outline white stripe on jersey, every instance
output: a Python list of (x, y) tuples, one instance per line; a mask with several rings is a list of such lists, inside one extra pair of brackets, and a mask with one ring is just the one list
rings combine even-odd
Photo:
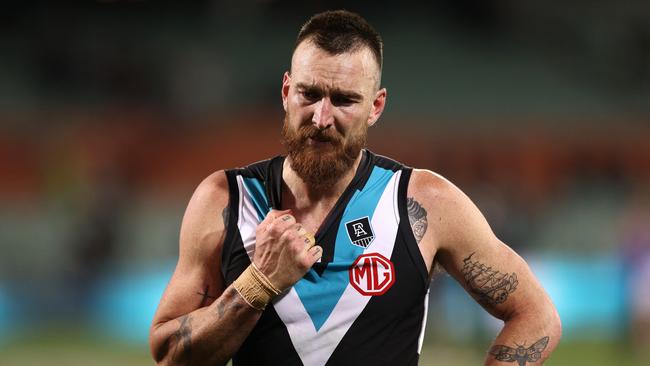
[[(294, 289), (285, 295), (274, 299), (273, 304), (276, 311), (287, 328), (292, 342), (304, 365), (309, 366), (320, 366), (326, 363), (343, 337), (370, 300), (370, 296), (363, 296), (349, 284), (348, 284), (343, 294), (320, 330), (316, 331), (312, 321)], [(375, 231), (376, 236), (373, 245), (365, 250), (363, 254), (370, 252), (378, 252), (387, 258), (391, 257), (397, 234), (399, 222), (399, 214), (397, 204), (397, 189), (402, 171), (398, 171), (391, 177), (375, 209), (371, 224)]]

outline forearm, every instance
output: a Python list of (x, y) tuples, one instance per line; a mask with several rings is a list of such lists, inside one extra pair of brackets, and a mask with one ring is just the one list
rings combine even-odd
[(167, 365), (221, 365), (226, 363), (241, 345), (256, 324), (262, 312), (254, 309), (248, 305), (231, 285), (223, 293), (220, 297), (209, 306), (198, 309), (177, 319), (167, 321), (153, 330), (152, 345), (155, 360), (158, 364)]
[(512, 365), (514, 361), (519, 365), (542, 365), (558, 344), (561, 336), (561, 327), (559, 317), (552, 304), (545, 307), (538, 307), (529, 311), (517, 314), (505, 320), (503, 328), (491, 346), (486, 355), (485, 365)]

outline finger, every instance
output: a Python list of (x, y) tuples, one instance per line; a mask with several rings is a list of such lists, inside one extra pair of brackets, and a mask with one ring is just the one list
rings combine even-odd
[(314, 247), (309, 248), (308, 252), (309, 256), (312, 260), (312, 265), (318, 261), (322, 256), (323, 250), (322, 252), (322, 247), (321, 247), (317, 245), (312, 246)]
[(305, 231), (305, 233), (303, 234), (306, 240), (305, 242), (308, 246), (308, 248), (310, 248), (316, 245), (315, 238), (313, 234), (309, 232)]
[(306, 249), (308, 249), (315, 245), (315, 238), (313, 234), (305, 229), (301, 224), (297, 223), (296, 223), (293, 228), (302, 238), (303, 241), (306, 247)]
[(315, 238), (313, 234), (305, 229), (303, 225), (299, 223), (296, 223), (291, 229), (296, 231), (299, 236), (303, 238), (302, 239), (305, 245), (306, 249), (308, 249), (315, 245)]
[(274, 219), (272, 222), (267, 225), (264, 231), (277, 238), (284, 234), (286, 232), (291, 231), (295, 234), (297, 234), (296, 232), (291, 230), (291, 227), (296, 224), (295, 218), (289, 213), (283, 213), (283, 214)]
[(309, 240), (304, 243), (309, 244), (309, 247), (315, 245), (315, 238), (314, 234), (307, 230), (302, 224), (296, 222), (295, 227), (295, 228), (298, 234), (303, 237)]
[(268, 223), (272, 222), (283, 215), (292, 213), (290, 209), (285, 210), (281, 210), (271, 209), (264, 219), (260, 224)]
[(258, 227), (262, 229), (266, 229), (270, 224), (280, 217), (284, 215), (292, 213), (291, 212), (291, 210), (279, 210), (271, 209), (264, 219), (259, 225)]
[(289, 226), (294, 224), (296, 223), (295, 218), (291, 215), (291, 211), (287, 211), (289, 212), (284, 212), (275, 219), (274, 222), (280, 221), (285, 223)]
[(307, 231), (302, 224), (298, 223), (297, 222), (294, 226), (295, 229), (300, 236), (305, 236), (307, 233)]
[(281, 230), (282, 231), (284, 231), (289, 229), (296, 224), (296, 220), (294, 216), (293, 215), (292, 216), (290, 211), (288, 212), (284, 212), (275, 219), (270, 225), (275, 226)]

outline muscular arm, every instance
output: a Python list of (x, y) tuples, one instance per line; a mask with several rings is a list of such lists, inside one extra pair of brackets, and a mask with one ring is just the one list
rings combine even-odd
[[(200, 184), (190, 201), (183, 220), (180, 238), (179, 261), (154, 318), (150, 333), (150, 343), (153, 356), (157, 364), (172, 365), (214, 365), (225, 364), (239, 348), (260, 318), (263, 308), (278, 291), (286, 290), (301, 278), (322, 255), (322, 248), (314, 243), (313, 237), (291, 214), (289, 210), (281, 211), (271, 210), (256, 229), (255, 238), (254, 266), (249, 266), (235, 283), (239, 291), (232, 285), (226, 288), (221, 273), (221, 253), (227, 225), (228, 186), (224, 172), (217, 172)], [(267, 292), (271, 288), (273, 294)], [(240, 293), (249, 299), (244, 299)]]
[[(504, 321), (504, 326), (486, 356), (485, 365), (505, 365), (514, 362), (518, 365), (542, 364), (559, 342), (561, 331), (560, 320), (552, 302), (523, 259), (495, 236), (483, 216), (467, 196), (445, 179), (430, 172), (414, 171), (409, 188), (409, 214), (414, 231), (420, 238), (419, 245), (430, 270), (435, 260), (462, 285), (465, 290), (492, 315)], [(421, 229), (423, 218), (426, 223), (426, 229)], [(413, 226), (417, 221), (420, 216), (420, 227)]]
[(157, 364), (168, 365), (212, 365), (225, 364), (239, 347), (255, 325), (261, 313), (247, 305), (232, 286), (224, 289), (224, 282), (220, 272), (221, 250), (225, 234), (225, 222), (227, 218), (228, 191), (226, 178), (224, 172), (218, 172), (205, 179), (198, 187), (189, 203), (183, 220), (180, 237), (179, 258), (176, 269), (164, 294), (154, 318), (150, 333), (150, 345), (153, 356)]

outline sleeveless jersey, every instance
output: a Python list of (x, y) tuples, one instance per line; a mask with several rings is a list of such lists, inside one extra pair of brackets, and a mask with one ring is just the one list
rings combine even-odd
[[(322, 258), (294, 286), (277, 297), (266, 308), (258, 322), (233, 358), (233, 365), (302, 365), (311, 366), (334, 365), (417, 365), (423, 338), (428, 298), (428, 277), (426, 267), (409, 223), (406, 200), (407, 187), (412, 169), (364, 149), (361, 162), (353, 179), (322, 224), (315, 236), (317, 242), (323, 249)], [(244, 167), (226, 171), (230, 195), (228, 227), (222, 254), (222, 274), (228, 286), (250, 265), (255, 249), (255, 229), (272, 208), (282, 209), (282, 169), (284, 157), (279, 156)]]

